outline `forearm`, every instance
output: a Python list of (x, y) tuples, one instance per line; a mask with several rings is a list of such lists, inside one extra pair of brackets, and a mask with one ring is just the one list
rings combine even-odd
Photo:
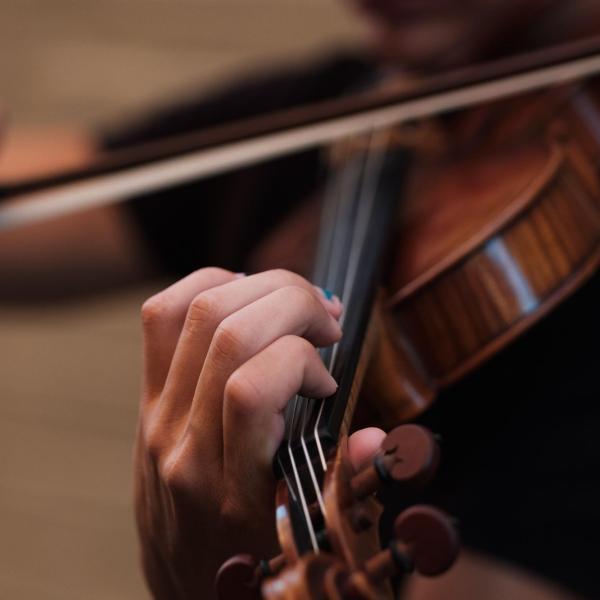
[(71, 128), (44, 127), (46, 128), (5, 128), (0, 139), (0, 183), (8, 183), (51, 174), (61, 171), (80, 167), (90, 163), (96, 154), (96, 144), (92, 135), (87, 131)]
[[(28, 226), (0, 232), (0, 302), (14, 301), (21, 302), (53, 299), (112, 287), (133, 281), (151, 273), (151, 266), (135, 224), (121, 206), (116, 205), (82, 212)], [(0, 142), (0, 185), (85, 165), (91, 161), (95, 153), (92, 137), (83, 132), (20, 131), (9, 134)]]
[(0, 233), (0, 302), (32, 302), (58, 299), (112, 288), (139, 280), (152, 274), (153, 267), (135, 226), (121, 206), (117, 205), (88, 211)]

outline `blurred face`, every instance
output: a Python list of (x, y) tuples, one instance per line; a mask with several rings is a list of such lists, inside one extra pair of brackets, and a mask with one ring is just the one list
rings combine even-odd
[(480, 55), (483, 49), (499, 42), (521, 23), (553, 4), (558, 0), (351, 0), (368, 18), (374, 25), (373, 31), (376, 48), (387, 57), (418, 68), (454, 66), (473, 59)]

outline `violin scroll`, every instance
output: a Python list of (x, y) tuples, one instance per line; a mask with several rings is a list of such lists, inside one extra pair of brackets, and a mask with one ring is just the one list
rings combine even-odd
[(345, 557), (345, 569), (336, 564), (327, 581), (335, 581), (336, 593), (330, 597), (345, 600), (392, 597), (385, 591), (389, 588), (389, 579), (397, 575), (415, 571), (426, 576), (439, 575), (451, 567), (457, 556), (459, 548), (459, 538), (452, 520), (443, 512), (433, 507), (418, 505), (404, 510), (396, 519), (394, 527), (395, 537), (386, 549), (373, 551), (373, 543), (377, 537), (378, 521), (375, 494), (385, 486), (393, 486), (399, 491), (421, 489), (433, 478), (440, 462), (440, 450), (435, 437), (427, 429), (411, 424), (397, 427), (387, 435), (372, 463), (357, 474), (351, 475), (345, 485), (341, 472), (337, 481), (338, 508), (330, 508), (330, 523), (335, 522), (335, 515), (347, 515), (331, 533), (332, 547)]
[(372, 463), (357, 473), (350, 466), (346, 453), (346, 440), (342, 440), (333, 459), (329, 462), (323, 486), (324, 512), (320, 538), (326, 541), (320, 553), (308, 553), (290, 561), (291, 552), (287, 552), (269, 561), (258, 562), (248, 555), (240, 555), (229, 560), (221, 567), (216, 580), (218, 596), (221, 600), (260, 600), (376, 600), (391, 599), (393, 595), (389, 580), (397, 575), (414, 571), (426, 576), (436, 576), (451, 567), (458, 553), (459, 539), (451, 519), (441, 511), (429, 506), (413, 506), (403, 511), (394, 522), (394, 538), (385, 549), (381, 549), (378, 534), (378, 522), (382, 509), (375, 495), (384, 486), (394, 486), (401, 490), (411, 490), (429, 483), (439, 465), (440, 453), (435, 437), (424, 428), (414, 425), (402, 425), (388, 434)]

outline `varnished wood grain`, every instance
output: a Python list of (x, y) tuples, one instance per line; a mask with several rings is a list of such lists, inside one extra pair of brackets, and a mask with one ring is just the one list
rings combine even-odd
[[(404, 398), (394, 410), (393, 401), (384, 398), (383, 403), (391, 413), (390, 424), (420, 411), (441, 388), (455, 381), (497, 352), (550, 311), (593, 273), (600, 263), (600, 184), (597, 173), (600, 157), (589, 137), (581, 143), (581, 122), (576, 122), (571, 130), (565, 116), (574, 119), (571, 106), (559, 113), (548, 141), (522, 144), (511, 154), (506, 147), (469, 158), (460, 157), (427, 174), (433, 183), (413, 182), (406, 219), (400, 232), (390, 289), (395, 290), (388, 304), (395, 326), (391, 337), (395, 338), (396, 366), (411, 363), (413, 378), (409, 381), (391, 380), (395, 387), (386, 394)], [(416, 403), (412, 398), (415, 389), (425, 390)], [(493, 176), (494, 165), (497, 169), (498, 182)], [(393, 370), (388, 361), (385, 373)]]

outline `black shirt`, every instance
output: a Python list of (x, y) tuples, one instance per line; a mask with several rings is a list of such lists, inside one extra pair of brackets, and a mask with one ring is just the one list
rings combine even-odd
[[(216, 264), (237, 271), (245, 270), (245, 258), (253, 246), (286, 215), (320, 185), (323, 175), (318, 151), (308, 151), (237, 171), (235, 175), (227, 174), (210, 178), (198, 183), (143, 197), (129, 204), (155, 257), (169, 273), (179, 276), (205, 265)], [(269, 73), (246, 76), (243, 81), (199, 99), (193, 98), (152, 114), (127, 128), (104, 134), (102, 144), (108, 151), (140, 143), (296, 106), (335, 97), (371, 76), (374, 69), (369, 61), (352, 54), (330, 58), (308, 66), (290, 67)]]

